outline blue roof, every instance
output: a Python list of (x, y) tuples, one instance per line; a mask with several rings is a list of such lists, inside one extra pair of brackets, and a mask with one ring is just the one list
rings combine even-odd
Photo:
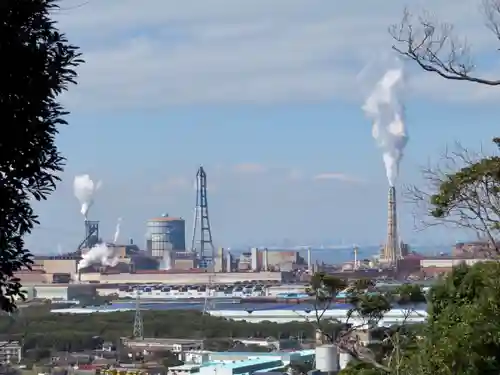
[(234, 373), (238, 373), (238, 374), (250, 372), (283, 366), (283, 362), (279, 359), (256, 358), (247, 360), (232, 362), (226, 362), (218, 364), (219, 366), (232, 369)]

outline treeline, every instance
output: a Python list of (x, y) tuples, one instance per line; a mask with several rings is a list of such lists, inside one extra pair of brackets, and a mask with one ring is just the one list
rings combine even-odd
[[(125, 312), (90, 314), (51, 314), (45, 306), (35, 308), (24, 308), (16, 315), (5, 315), (0, 317), (0, 332), (3, 340), (17, 340), (22, 341), (26, 350), (40, 348), (49, 348), (54, 350), (75, 351), (92, 349), (102, 340), (116, 343), (122, 337), (131, 337), (133, 330), (134, 312)], [(143, 311), (144, 331), (145, 337), (167, 338), (172, 337), (200, 339), (205, 338), (233, 338), (251, 337), (264, 338), (268, 337), (283, 338), (295, 337), (299, 336), (303, 339), (313, 339), (315, 335), (315, 328), (311, 323), (303, 322), (294, 322), (278, 324), (270, 322), (250, 323), (242, 321), (232, 321), (190, 310), (184, 311), (176, 310), (172, 311)]]

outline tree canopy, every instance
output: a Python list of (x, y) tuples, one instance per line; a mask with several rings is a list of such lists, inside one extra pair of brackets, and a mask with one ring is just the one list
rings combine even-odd
[(31, 206), (31, 200), (44, 200), (55, 188), (58, 178), (57, 174), (62, 171), (64, 159), (57, 150), (55, 140), (59, 127), (66, 124), (64, 117), (67, 113), (56, 99), (71, 84), (75, 83), (76, 73), (73, 69), (82, 62), (77, 47), (70, 44), (64, 35), (59, 32), (51, 18), (51, 13), (58, 8), (55, 0), (2, 0), (0, 7), (0, 54), (3, 58), (3, 67), (0, 71), (0, 121), (5, 135), (0, 142), (0, 309), (11, 312), (15, 307), (15, 298), (21, 296), (19, 280), (14, 277), (15, 272), (32, 264), (30, 253), (24, 247), (23, 237), (30, 233), (37, 221), (37, 217)]
[[(449, 226), (467, 229), (476, 234), (478, 238), (488, 243), (486, 255), (498, 254), (500, 249), (497, 240), (500, 229), (500, 158), (497, 154), (489, 155), (482, 153), (472, 152), (458, 144), (452, 149), (447, 151), (438, 163), (423, 170), (425, 186), (411, 186), (408, 192), (408, 198), (415, 203), (416, 213), (418, 221), (423, 227), (443, 224)], [(494, 142), (497, 148), (500, 147), (500, 140), (495, 137)]]
[(473, 375), (488, 374), (497, 374), (500, 370), (500, 280), (500, 262), (488, 261), (469, 266), (462, 264), (456, 267), (430, 290), (428, 297), (428, 317), (425, 323), (413, 330), (404, 329), (404, 326), (394, 328), (385, 334), (385, 339), (371, 352), (375, 354), (371, 362), (360, 356), (342, 371), (343, 375), (416, 374), (456, 375), (461, 374)]

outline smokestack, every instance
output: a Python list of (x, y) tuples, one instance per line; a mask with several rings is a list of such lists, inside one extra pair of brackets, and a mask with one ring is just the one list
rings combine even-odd
[(268, 250), (266, 247), (263, 251), (263, 271), (267, 271), (269, 270), (268, 261)]
[(308, 247), (307, 250), (307, 269), (309, 274), (311, 274), (313, 273), (312, 264), (312, 252), (310, 247)]
[(396, 191), (394, 186), (390, 186), (388, 194), (388, 211), (387, 234), (387, 238), (384, 255), (385, 260), (389, 263), (394, 264), (396, 263), (399, 257), (398, 246), (397, 219), (396, 206)]
[(255, 272), (259, 271), (258, 256), (258, 249), (256, 248), (251, 248), (251, 269), (254, 273)]
[(226, 272), (228, 272), (228, 273), (232, 272), (232, 256), (230, 252), (227, 252), (226, 259)]

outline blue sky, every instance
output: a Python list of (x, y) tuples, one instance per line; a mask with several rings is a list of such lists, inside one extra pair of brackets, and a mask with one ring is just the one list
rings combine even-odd
[[(79, 70), (81, 83), (62, 98), (70, 111), (70, 126), (62, 130), (57, 142), (69, 161), (61, 183), (49, 201), (36, 205), (42, 223), (27, 240), (33, 251), (72, 251), (82, 236), (83, 219), (71, 186), (75, 175), (85, 173), (104, 182), (89, 216), (101, 221), (102, 237), (111, 239), (118, 216), (123, 217), (122, 240), (132, 237), (138, 244), (144, 244), (145, 220), (165, 212), (186, 218), (188, 233), (191, 226), (195, 197), (193, 183), (198, 165), (204, 164), (209, 180), (209, 206), (216, 246), (277, 244), (287, 240), (295, 244), (342, 243), (378, 244), (384, 241), (385, 232), (387, 185), (381, 154), (371, 136), (371, 125), (361, 110), (363, 99), (356, 76), (360, 70), (377, 56), (390, 53), (391, 42), (386, 27), (400, 18), (403, 4), (394, 0), (384, 1), (384, 6), (345, 4), (328, 0), (255, 0), (251, 1), (220, 0), (190, 1), (150, 0), (146, 3), (124, 0), (91, 1), (78, 9), (76, 0), (63, 1), (66, 10), (56, 16), (73, 43), (80, 45), (87, 61)], [(408, 66), (407, 126), (410, 138), (401, 167), (399, 185), (420, 183), (419, 167), (437, 159), (446, 146), (458, 140), (469, 148), (489, 147), (489, 140), (498, 134), (498, 89), (444, 81)], [(414, 2), (409, 5), (428, 7), (433, 13), (457, 24), (459, 31), (470, 36), (480, 66), (493, 74), (496, 61), (486, 54), (494, 41), (481, 24), (480, 16), (471, 20), (470, 1)], [(411, 243), (452, 243), (468, 234), (442, 229), (415, 233), (411, 206), (400, 203), (401, 236)]]

